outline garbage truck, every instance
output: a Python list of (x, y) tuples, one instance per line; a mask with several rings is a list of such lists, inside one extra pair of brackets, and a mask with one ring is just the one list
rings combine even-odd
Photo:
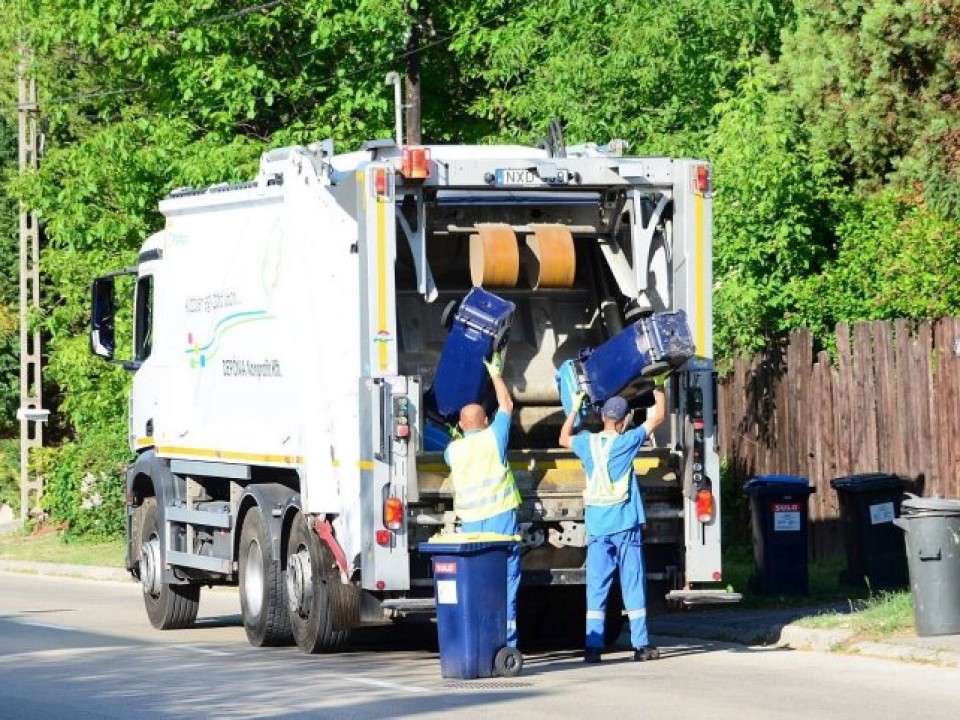
[[(457, 326), (505, 352), (503, 375), (516, 402), (508, 459), (521, 494), (522, 602), (535, 609), (529, 617), (581, 629), (585, 550), (582, 465), (556, 442), (564, 416), (562, 366), (582, 373), (588, 358), (625, 333), (643, 334), (655, 318), (681, 314), (694, 351), (667, 381), (670, 417), (635, 461), (647, 512), (644, 538), (650, 596), (672, 603), (722, 599), (715, 374), (712, 361), (711, 168), (704, 160), (628, 156), (624, 141), (557, 148), (516, 146), (401, 145), (395, 140), (369, 140), (360, 150), (337, 154), (329, 141), (266, 151), (251, 182), (175, 189), (158, 204), (165, 225), (143, 243), (135, 265), (100, 276), (92, 284), (90, 350), (131, 372), (126, 568), (141, 585), (147, 616), (156, 629), (186, 628), (196, 620), (201, 587), (238, 586), (246, 636), (254, 646), (295, 643), (305, 652), (331, 652), (343, 646), (353, 628), (431, 612), (433, 592), (430, 561), (415, 549), (435, 533), (458, 531), (444, 452), (463, 387), (483, 395), (482, 359), (446, 347)], [(639, 375), (606, 388), (628, 396), (641, 423), (650, 388)], [(510, 310), (477, 321), (475, 289)]]

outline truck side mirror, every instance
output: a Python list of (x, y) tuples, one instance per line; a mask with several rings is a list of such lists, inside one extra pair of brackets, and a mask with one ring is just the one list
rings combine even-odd
[(113, 360), (115, 347), (115, 324), (114, 276), (105, 276), (96, 279), (92, 285), (90, 344), (92, 353), (107, 360)]

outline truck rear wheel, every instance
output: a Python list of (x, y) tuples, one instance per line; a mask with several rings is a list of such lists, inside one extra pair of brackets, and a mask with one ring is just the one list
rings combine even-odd
[(244, 627), (250, 644), (257, 647), (291, 644), (292, 636), (283, 570), (280, 559), (273, 554), (273, 544), (259, 508), (254, 506), (245, 516), (241, 533), (239, 553), (239, 576), (241, 605)]
[(200, 586), (190, 584), (167, 584), (162, 581), (162, 553), (159, 530), (157, 502), (155, 497), (146, 497), (137, 511), (140, 517), (134, 520), (134, 527), (139, 529), (140, 562), (139, 571), (145, 606), (149, 620), (154, 627), (161, 630), (190, 628), (196, 619), (199, 606)]
[(349, 629), (336, 629), (331, 598), (330, 584), (341, 582), (330, 552), (310, 529), (303, 515), (298, 515), (293, 522), (288, 542), (287, 553), (286, 587), (290, 609), (290, 622), (296, 644), (305, 653), (317, 653), (332, 652), (341, 648), (346, 642), (350, 633)]

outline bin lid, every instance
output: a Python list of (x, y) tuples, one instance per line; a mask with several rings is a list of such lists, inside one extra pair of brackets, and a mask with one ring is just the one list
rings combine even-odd
[(419, 544), (420, 553), (447, 554), (470, 554), (489, 549), (497, 549), (509, 547), (520, 540), (520, 536), (502, 534), (490, 532), (472, 532), (468, 533), (441, 533), (433, 536), (427, 541)]
[(867, 473), (841, 477), (830, 479), (831, 488), (857, 493), (883, 489), (893, 489), (900, 490), (905, 486), (904, 480), (895, 475), (876, 472), (878, 473)]
[(743, 489), (744, 494), (758, 491), (764, 488), (778, 489), (785, 491), (798, 491), (804, 488), (814, 493), (814, 488), (810, 488), (808, 478), (799, 476), (780, 474), (769, 474), (755, 477), (744, 484)]
[(935, 497), (921, 497), (908, 493), (907, 498), (902, 501), (901, 517), (907, 518), (911, 516), (932, 515), (960, 515), (960, 500)]

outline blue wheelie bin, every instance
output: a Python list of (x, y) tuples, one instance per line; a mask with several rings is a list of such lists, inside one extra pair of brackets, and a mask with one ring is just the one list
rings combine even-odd
[(502, 349), (508, 340), (515, 304), (477, 287), (471, 290), (463, 300), (448, 311), (449, 331), (437, 366), (432, 385), (425, 397), (426, 411), (441, 423), (455, 422), (462, 407), (471, 403), (485, 404), (485, 400), (493, 398), (493, 390), (483, 362)]
[[(564, 412), (569, 413), (573, 396), (580, 391), (587, 392), (589, 405), (598, 408), (613, 395), (620, 394), (629, 397), (652, 387), (652, 378), (666, 371), (681, 367), (696, 352), (685, 312), (681, 311), (655, 313), (637, 321), (598, 347), (582, 350), (577, 358), (564, 361), (558, 369), (556, 379)], [(588, 408), (586, 403), (581, 412), (581, 418), (587, 414)]]
[(804, 596), (809, 593), (808, 556), (808, 497), (815, 489), (809, 486), (807, 478), (788, 475), (761, 475), (744, 484), (743, 491), (750, 499), (756, 570), (752, 580), (752, 587), (759, 593)]
[(507, 615), (507, 557), (515, 539), (511, 537), (489, 533), (460, 533), (437, 536), (419, 545), (419, 552), (432, 555), (441, 673), (442, 678), (474, 679), (496, 676), (516, 676), (522, 668), (522, 656), (516, 648), (507, 647), (506, 619)]

